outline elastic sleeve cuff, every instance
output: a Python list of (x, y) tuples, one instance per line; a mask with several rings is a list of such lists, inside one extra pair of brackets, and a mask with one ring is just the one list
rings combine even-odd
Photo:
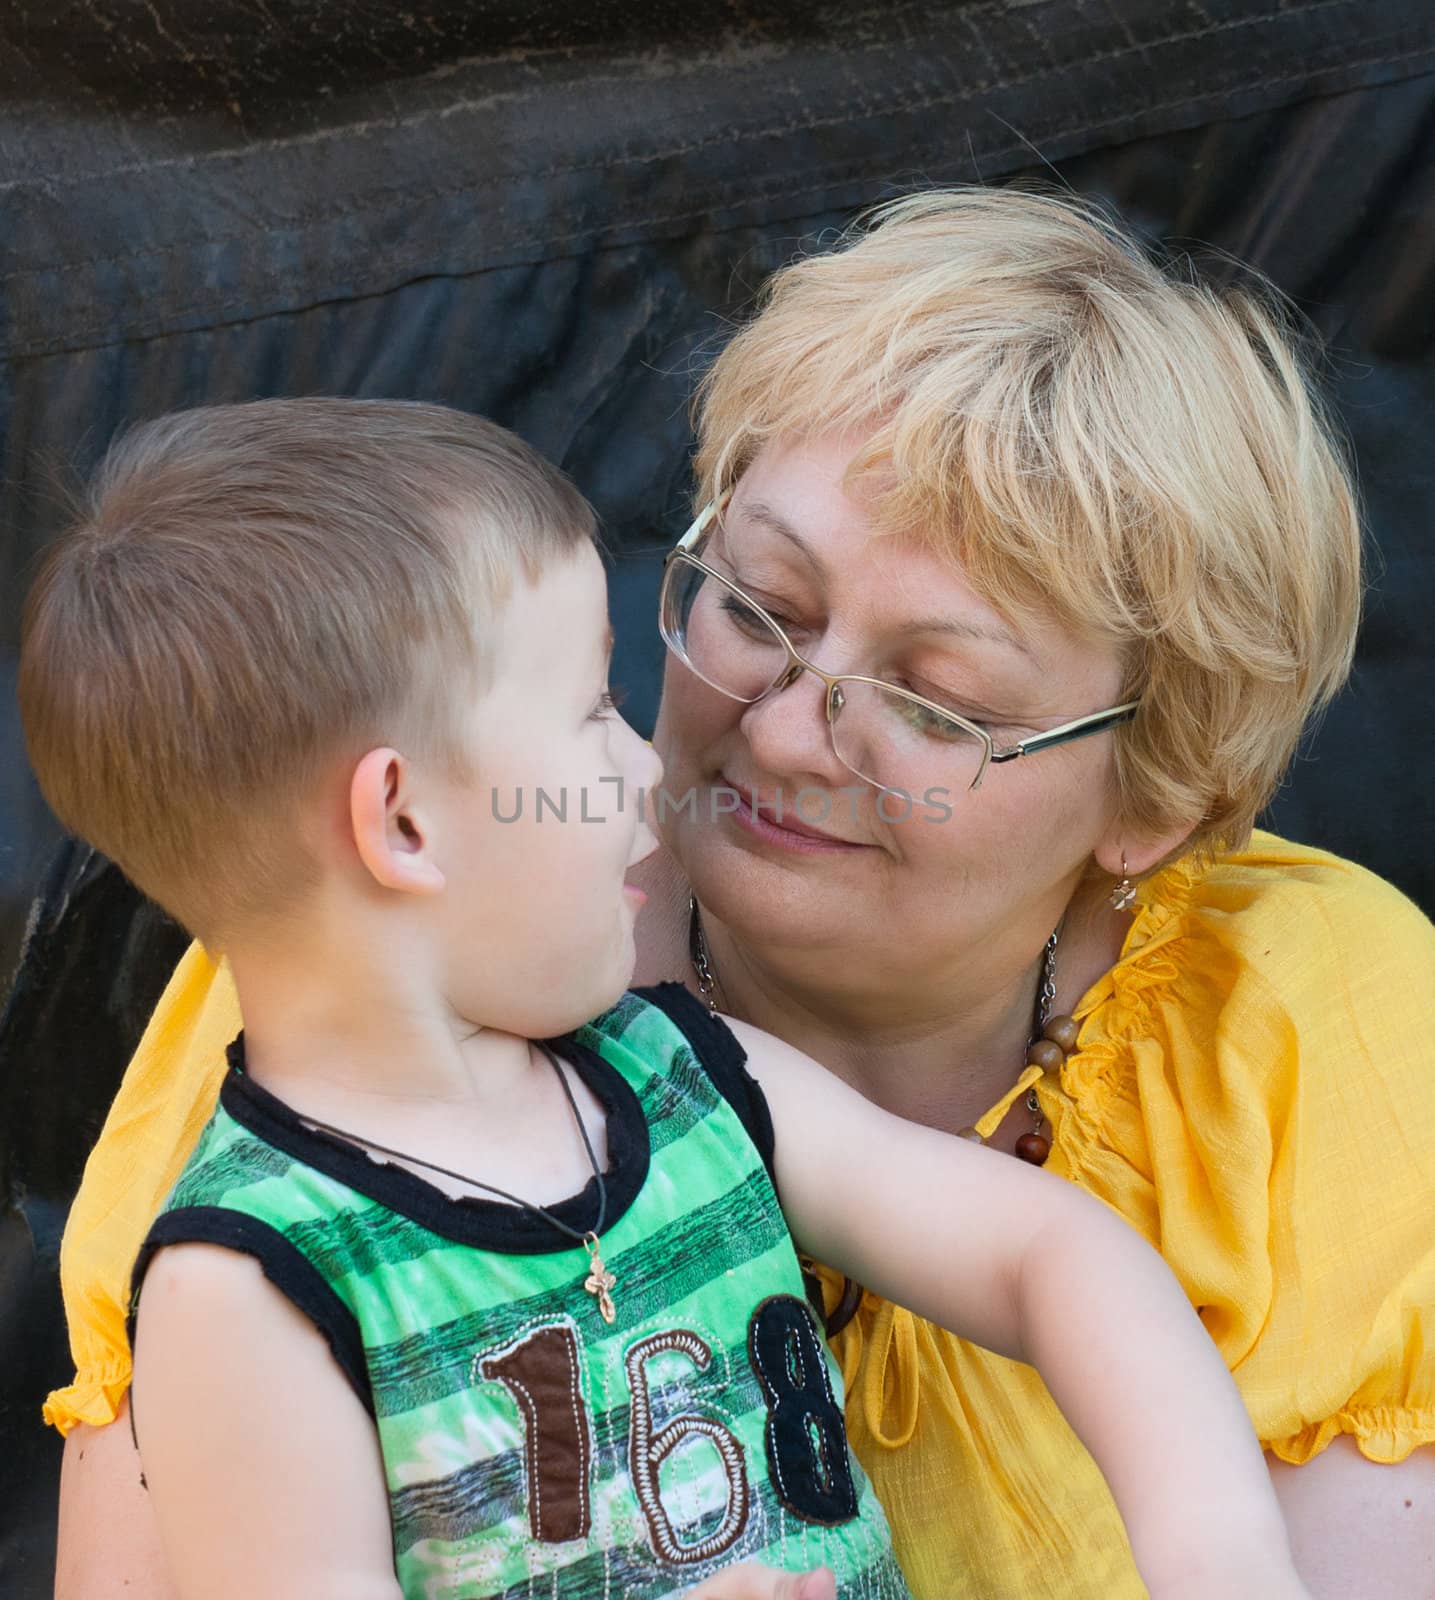
[(1262, 1441), (1265, 1449), (1287, 1464), (1301, 1466), (1318, 1456), (1334, 1439), (1342, 1435), (1352, 1437), (1363, 1457), (1379, 1464), (1398, 1464), (1421, 1446), (1435, 1444), (1435, 1409), (1390, 1406), (1345, 1409), (1284, 1439)]
[(107, 1425), (116, 1420), (119, 1407), (130, 1386), (131, 1370), (127, 1362), (122, 1368), (78, 1371), (71, 1384), (50, 1393), (43, 1406), (43, 1420), (65, 1436), (77, 1425), (82, 1423), (98, 1427)]

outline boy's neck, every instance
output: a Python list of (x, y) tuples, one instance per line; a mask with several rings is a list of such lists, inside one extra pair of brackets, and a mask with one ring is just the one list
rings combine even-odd
[[(558, 1078), (549, 1059), (526, 1039), (458, 1014), (447, 989), (446, 934), (418, 910), (346, 894), (340, 885), (326, 901), (322, 888), (305, 912), (268, 927), (263, 938), (233, 940), (228, 952), (245, 1024), (247, 1072), (302, 1119), (343, 1131), (360, 1144), (402, 1153), (396, 1162), (447, 1195), (492, 1199), (494, 1190), (546, 1207), (580, 1193), (592, 1179), (594, 1161), (608, 1165), (605, 1105), (575, 1071)], [(486, 953), (469, 942), (467, 958), (481, 973)]]
[(234, 944), (227, 953), (244, 1018), (247, 1071), (258, 1083), (320, 1118), (347, 1104), (446, 1103), (476, 1107), (501, 1104), (531, 1067), (528, 1042), (457, 1015), (445, 996), (427, 951), (388, 919), (344, 915), (342, 930), (328, 925), (335, 920), (319, 912)]

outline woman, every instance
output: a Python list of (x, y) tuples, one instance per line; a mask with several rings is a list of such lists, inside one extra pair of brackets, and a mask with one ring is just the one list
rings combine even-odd
[[(760, 315), (719, 360), (702, 393), (698, 468), (706, 510), (668, 566), (662, 620), (671, 653), (656, 741), (668, 772), (656, 810), (669, 852), (651, 883), (639, 980), (680, 977), (722, 1009), (784, 1036), (889, 1109), (1038, 1161), (1107, 1200), (1164, 1251), (1238, 1378), (1289, 1514), (1299, 1558), (1317, 1594), (1427, 1593), (1435, 1531), (1435, 1084), (1425, 1066), (1423, 999), (1435, 990), (1435, 930), (1392, 889), (1345, 863), (1250, 831), (1310, 717), (1348, 671), (1359, 602), (1358, 533), (1346, 474), (1277, 317), (1249, 297), (1218, 297), (1165, 275), (1079, 206), (1007, 191), (915, 197), (836, 251), (780, 272)], [(888, 1508), (914, 1594), (1116, 1597), (1143, 1593), (1103, 1484), (1033, 1377), (847, 1285), (827, 1283), (855, 1445)], [(66, 1239), (65, 1276), (80, 1377), (51, 1403), (52, 1421), (89, 1424), (67, 1443), (61, 1593), (100, 1594), (80, 1576), (119, 1565), (157, 1594), (127, 1443), (110, 1429), (129, 1377), (118, 1304), (133, 1245), (206, 1115), (236, 1014), (224, 977), (192, 950), (162, 1003), (92, 1164)], [(1034, 1014), (1047, 1007), (1079, 1022), (1029, 1052)], [(124, 1538), (75, 1537), (97, 1506), (125, 1518)], [(1152, 1451), (1181, 1448), (1152, 1417)]]

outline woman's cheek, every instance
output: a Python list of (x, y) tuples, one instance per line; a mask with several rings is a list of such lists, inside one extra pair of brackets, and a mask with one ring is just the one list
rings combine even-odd
[(693, 757), (696, 752), (736, 723), (743, 709), (742, 705), (706, 688), (688, 671), (670, 665), (665, 675), (663, 692), (653, 742), (669, 773)]

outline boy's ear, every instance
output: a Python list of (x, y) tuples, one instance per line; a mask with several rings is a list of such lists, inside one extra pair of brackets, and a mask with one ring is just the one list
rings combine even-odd
[(427, 823), (413, 802), (411, 765), (401, 753), (385, 746), (369, 751), (357, 764), (351, 777), (349, 797), (350, 824), (358, 856), (372, 877), (380, 886), (403, 893), (427, 895), (441, 892), (445, 883), (443, 874), (434, 861)]

